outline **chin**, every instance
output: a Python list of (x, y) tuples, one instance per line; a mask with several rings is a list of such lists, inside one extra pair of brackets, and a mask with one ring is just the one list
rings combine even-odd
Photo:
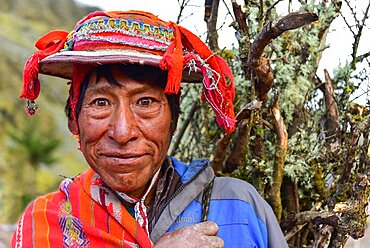
[[(113, 183), (106, 182), (110, 188), (114, 189), (116, 191), (131, 195), (131, 193), (138, 191), (143, 188), (148, 184), (146, 183), (143, 185), (137, 185), (134, 181), (128, 180), (123, 177), (122, 177), (114, 181)], [(143, 180), (140, 180), (140, 182), (143, 182)]]

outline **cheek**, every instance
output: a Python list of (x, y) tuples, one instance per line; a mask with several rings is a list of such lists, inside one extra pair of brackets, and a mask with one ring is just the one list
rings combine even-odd
[(159, 146), (159, 148), (166, 150), (168, 148), (171, 138), (171, 117), (168, 113), (167, 115), (163, 115), (159, 118), (156, 118), (156, 119), (149, 122), (144, 120), (142, 120), (140, 125), (142, 128), (142, 133), (150, 140)]
[(79, 128), (80, 134), (79, 132), (81, 147), (84, 153), (87, 152), (86, 149), (91, 149), (91, 147), (89, 147), (99, 142), (102, 137), (107, 130), (109, 125), (107, 120), (96, 120), (83, 115), (79, 117)]

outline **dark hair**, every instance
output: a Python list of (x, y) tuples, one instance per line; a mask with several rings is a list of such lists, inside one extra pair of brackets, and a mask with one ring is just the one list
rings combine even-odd
[[(117, 68), (122, 72), (132, 79), (139, 81), (143, 81), (147, 82), (152, 83), (161, 87), (161, 88), (165, 88), (167, 80), (167, 71), (162, 70), (156, 67), (131, 64), (123, 65), (125, 64), (106, 64), (97, 67), (86, 75), (80, 87), (80, 96), (79, 94), (76, 110), (76, 118), (80, 114), (81, 108), (84, 96), (92, 75), (96, 72), (96, 82), (103, 78), (107, 79), (108, 83), (112, 85), (120, 85), (117, 81), (112, 75), (111, 70), (113, 66)], [(176, 128), (179, 116), (181, 113), (180, 104), (179, 106), (180, 96), (180, 91), (177, 95), (175, 94), (166, 95), (170, 107), (171, 113), (171, 132), (173, 133)], [(69, 103), (70, 99), (68, 97), (65, 109), (66, 116), (71, 118), (71, 111)]]

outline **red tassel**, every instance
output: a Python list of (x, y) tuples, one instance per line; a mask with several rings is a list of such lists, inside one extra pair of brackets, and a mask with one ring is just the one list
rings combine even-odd
[(41, 50), (35, 52), (33, 55), (28, 58), (25, 64), (23, 74), (23, 84), (20, 96), (20, 98), (25, 98), (33, 102), (39, 95), (41, 87), (40, 82), (38, 78), (39, 68), (39, 61), (50, 55), (60, 51), (63, 47), (69, 32), (63, 31), (58, 30), (50, 32), (39, 39), (35, 44), (36, 47)]
[(183, 64), (183, 50), (181, 40), (181, 34), (178, 27), (175, 23), (170, 22), (170, 26), (174, 29), (175, 34), (174, 35), (174, 41), (170, 45), (160, 62), (160, 68), (163, 70), (168, 70), (168, 76), (167, 83), (165, 89), (165, 94), (177, 94), (179, 91), (182, 78)]
[(23, 83), (22, 90), (20, 96), (21, 98), (25, 98), (31, 100), (29, 101), (34, 101), (38, 96), (40, 92), (40, 83), (38, 77), (39, 67), (38, 62), (39, 64), (40, 57), (38, 52), (35, 52), (33, 55), (28, 58), (25, 64), (23, 75)]

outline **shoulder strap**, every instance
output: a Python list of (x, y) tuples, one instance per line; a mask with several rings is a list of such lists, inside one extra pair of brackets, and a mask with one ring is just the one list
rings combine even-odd
[(203, 191), (202, 204), (202, 218), (201, 220), (202, 222), (207, 221), (208, 217), (210, 203), (212, 191), (212, 189), (213, 187), (215, 176)]

